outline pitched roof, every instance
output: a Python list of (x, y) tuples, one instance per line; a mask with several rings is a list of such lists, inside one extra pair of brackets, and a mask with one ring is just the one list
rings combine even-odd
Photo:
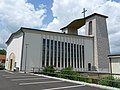
[(92, 14), (84, 18), (78, 19), (75, 20), (70, 23), (66, 26), (60, 29), (60, 30), (64, 30), (66, 28), (71, 28), (78, 29), (84, 25), (85, 25), (85, 23), (86, 19), (87, 19), (93, 16), (98, 15), (96, 16), (101, 16), (107, 18), (109, 17), (101, 14), (95, 13)]

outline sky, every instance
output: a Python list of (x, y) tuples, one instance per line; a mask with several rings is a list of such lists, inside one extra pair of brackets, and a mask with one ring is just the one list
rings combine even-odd
[[(82, 12), (83, 8), (86, 8), (87, 9), (86, 16), (96, 12), (97, 13), (105, 15), (109, 17), (107, 20), (107, 25), (109, 38), (110, 48), (111, 54), (120, 54), (120, 0), (0, 0), (0, 48), (6, 49), (6, 47), (7, 47), (5, 43), (6, 41), (12, 33), (17, 31), (20, 27), (26, 27), (40, 29), (50, 31), (60, 32), (60, 28), (64, 27), (66, 25), (75, 19), (82, 18), (83, 16)], [(79, 34), (84, 34), (84, 28), (81, 30), (79, 30)]]

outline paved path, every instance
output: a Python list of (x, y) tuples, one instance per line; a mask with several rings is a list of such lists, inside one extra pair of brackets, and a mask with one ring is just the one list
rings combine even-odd
[(61, 80), (51, 78), (42, 76), (38, 76), (29, 74), (20, 73), (16, 73), (12, 72), (14, 73), (7, 71), (0, 71), (0, 90), (106, 90), (108, 89), (103, 89), (99, 88), (86, 85), (82, 84), (75, 83)]

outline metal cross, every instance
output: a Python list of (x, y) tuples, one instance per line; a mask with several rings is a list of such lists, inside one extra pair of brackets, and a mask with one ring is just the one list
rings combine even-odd
[(82, 12), (84, 16), (85, 19), (85, 14), (87, 10), (84, 8), (83, 7), (83, 12)]

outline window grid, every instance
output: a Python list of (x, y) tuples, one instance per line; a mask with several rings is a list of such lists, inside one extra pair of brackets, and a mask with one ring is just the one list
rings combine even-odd
[[(84, 62), (85, 64), (84, 57), (84, 45), (82, 45), (70, 43), (58, 41), (47, 39), (43, 39), (43, 43), (42, 54), (42, 67), (50, 65), (52, 65), (56, 67), (58, 65), (59, 68), (69, 67), (71, 64), (71, 67), (76, 68), (84, 68)], [(45, 60), (46, 58), (46, 62)], [(57, 61), (58, 59), (58, 63)]]

